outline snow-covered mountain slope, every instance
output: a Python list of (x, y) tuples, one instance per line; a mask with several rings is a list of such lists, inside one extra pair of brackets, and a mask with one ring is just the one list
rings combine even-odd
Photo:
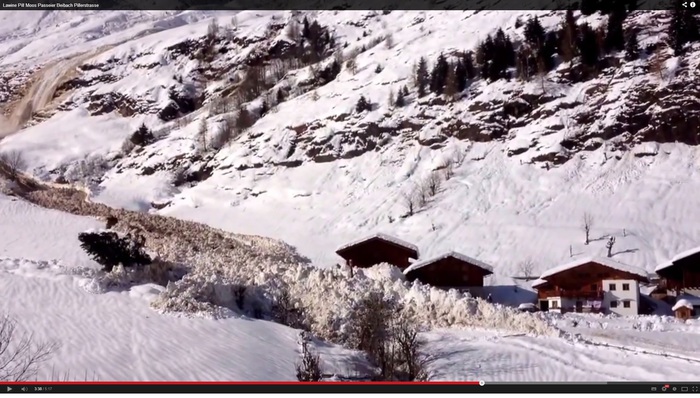
[[(28, 170), (42, 177), (90, 184), (93, 200), (132, 209), (153, 211), (202, 222), (231, 231), (275, 237), (292, 244), (321, 267), (338, 263), (335, 248), (360, 236), (380, 231), (395, 234), (418, 245), (424, 257), (453, 249), (495, 265), (491, 284), (510, 284), (522, 261), (532, 259), (537, 273), (579, 254), (604, 254), (607, 236), (616, 236), (613, 258), (652, 270), (656, 264), (700, 241), (700, 228), (696, 223), (700, 185), (696, 132), (671, 128), (679, 111), (691, 122), (696, 115), (698, 51), (695, 47), (679, 58), (667, 51), (659, 74), (647, 71), (654, 56), (644, 53), (639, 60), (627, 62), (611, 56), (614, 66), (605, 69), (595, 78), (576, 83), (565, 80), (566, 63), (542, 79), (486, 82), (478, 78), (454, 103), (433, 95), (418, 99), (413, 88), (413, 67), (422, 55), (432, 64), (437, 55), (474, 50), (478, 43), (500, 27), (516, 41), (523, 39), (522, 23), (535, 14), (547, 29), (561, 24), (563, 13), (549, 12), (259, 12), (218, 15), (221, 32), (212, 45), (205, 39), (211, 20), (204, 20), (125, 41), (113, 40), (102, 53), (81, 61), (79, 69), (60, 78), (43, 109), (38, 109), (20, 132), (2, 141), (0, 150), (21, 150), (28, 162)], [(264, 99), (270, 109), (255, 124), (222, 148), (202, 152), (197, 138), (203, 119), (207, 119), (209, 141), (239, 105), (236, 100), (248, 65), (272, 64), (260, 98), (245, 98), (252, 113), (258, 113)], [(292, 47), (290, 21), (300, 21), (305, 17), (328, 29), (343, 52), (343, 66), (337, 76), (322, 78), (334, 56), (311, 67), (287, 62)], [(634, 12), (624, 23), (639, 30), (640, 46), (646, 49), (664, 38), (669, 15), (662, 12)], [(409, 215), (406, 197), (447, 163), (453, 163), (453, 173), (413, 215)], [(124, 143), (142, 122), (155, 131), (155, 142), (133, 149)], [(586, 246), (581, 225), (584, 212), (594, 215), (593, 242)], [(405, 107), (390, 106), (389, 96), (405, 86), (412, 87)], [(179, 119), (187, 100), (204, 101), (205, 106)], [(602, 27), (605, 16), (578, 16), (578, 22)], [(373, 104), (371, 111), (358, 113), (354, 108), (362, 94)], [(21, 70), (31, 61), (7, 57), (8, 70)], [(17, 120), (17, 112), (27, 111), (9, 102), (6, 111)], [(272, 99), (282, 90), (285, 101), (274, 105)], [(29, 87), (12, 89), (20, 96)]]

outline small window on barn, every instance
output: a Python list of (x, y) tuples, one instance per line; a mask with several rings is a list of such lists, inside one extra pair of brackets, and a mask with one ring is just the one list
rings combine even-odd
[(622, 286), (622, 290), (625, 291), (629, 291), (630, 289), (630, 284), (628, 283), (623, 283)]
[(611, 283), (609, 286), (609, 290), (611, 291), (615, 291), (616, 289), (616, 285), (615, 283)]
[(552, 308), (557, 308), (559, 307), (558, 302), (559, 301), (553, 301), (552, 304)]
[(623, 303), (623, 307), (626, 308), (631, 308), (631, 302), (629, 301), (624, 301)]

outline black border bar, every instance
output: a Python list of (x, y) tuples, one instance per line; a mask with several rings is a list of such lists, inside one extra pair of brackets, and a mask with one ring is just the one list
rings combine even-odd
[(584, 393), (596, 394), (603, 393), (633, 393), (637, 394), (662, 393), (700, 393), (700, 383), (691, 384), (686, 382), (672, 383), (651, 382), (629, 383), (606, 382), (596, 383), (491, 383), (487, 382), (480, 386), (478, 382), (446, 382), (402, 383), (362, 382), (328, 382), (316, 383), (282, 382), (253, 383), (245, 382), (125, 382), (35, 383), (0, 383), (0, 395), (30, 393), (96, 394), (111, 393), (165, 393), (169, 394), (186, 393), (190, 394), (227, 393), (277, 393), (331, 394), (346, 393), (399, 393), (403, 394), (418, 393), (497, 393), (501, 394), (524, 393), (555, 394)]
[[(23, 10), (190, 10), (194, 9), (201, 10), (427, 10), (555, 10), (580, 9), (580, 0), (74, 0), (3, 0), (0, 4), (0, 11)], [(627, 0), (635, 3), (636, 9), (643, 10), (668, 10), (673, 0)]]

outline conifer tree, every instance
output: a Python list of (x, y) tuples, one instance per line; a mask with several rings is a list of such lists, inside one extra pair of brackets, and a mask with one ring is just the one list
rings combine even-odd
[(443, 54), (440, 54), (437, 59), (430, 76), (430, 91), (437, 94), (442, 94), (444, 91), (446, 81), (449, 69), (449, 65), (446, 58)]
[(700, 32), (698, 20), (690, 9), (682, 7), (678, 0), (671, 12), (671, 22), (669, 28), (670, 45), (676, 55), (681, 55), (684, 51), (685, 44), (696, 41), (700, 38)]
[(524, 31), (525, 38), (528, 44), (534, 48), (539, 49), (544, 43), (546, 33), (538, 18), (535, 17), (527, 21)]
[(561, 55), (564, 62), (571, 62), (578, 54), (577, 41), (578, 43), (578, 27), (572, 10), (568, 10), (566, 13), (563, 25), (560, 34), (559, 54)]
[(419, 60), (416, 71), (415, 81), (418, 93), (418, 97), (424, 97), (430, 80), (429, 75), (427, 62), (425, 58), (421, 57)]
[(394, 102), (396, 107), (401, 107), (405, 106), (405, 101), (404, 90), (398, 90), (395, 101)]
[(607, 26), (607, 30), (604, 41), (604, 48), (606, 52), (619, 51), (623, 50), (625, 46), (625, 43), (623, 27), (623, 23), (626, 17), (626, 11), (623, 4), (618, 1), (611, 13), (608, 19)]
[(635, 30), (631, 30), (628, 36), (627, 40), (625, 44), (625, 59), (628, 61), (632, 61), (638, 59), (640, 51), (637, 35), (637, 33)]
[(588, 24), (583, 24), (580, 29), (581, 37), (579, 44), (579, 50), (581, 54), (581, 60), (584, 65), (591, 66), (596, 66), (599, 59), (600, 50), (596, 33)]

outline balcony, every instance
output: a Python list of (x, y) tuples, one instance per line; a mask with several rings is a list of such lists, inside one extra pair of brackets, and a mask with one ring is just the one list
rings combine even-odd
[(589, 291), (566, 290), (558, 288), (544, 291), (538, 291), (538, 297), (541, 299), (552, 297), (560, 297), (570, 299), (574, 299), (594, 301), (602, 301), (604, 296), (604, 292), (600, 290), (595, 292)]

